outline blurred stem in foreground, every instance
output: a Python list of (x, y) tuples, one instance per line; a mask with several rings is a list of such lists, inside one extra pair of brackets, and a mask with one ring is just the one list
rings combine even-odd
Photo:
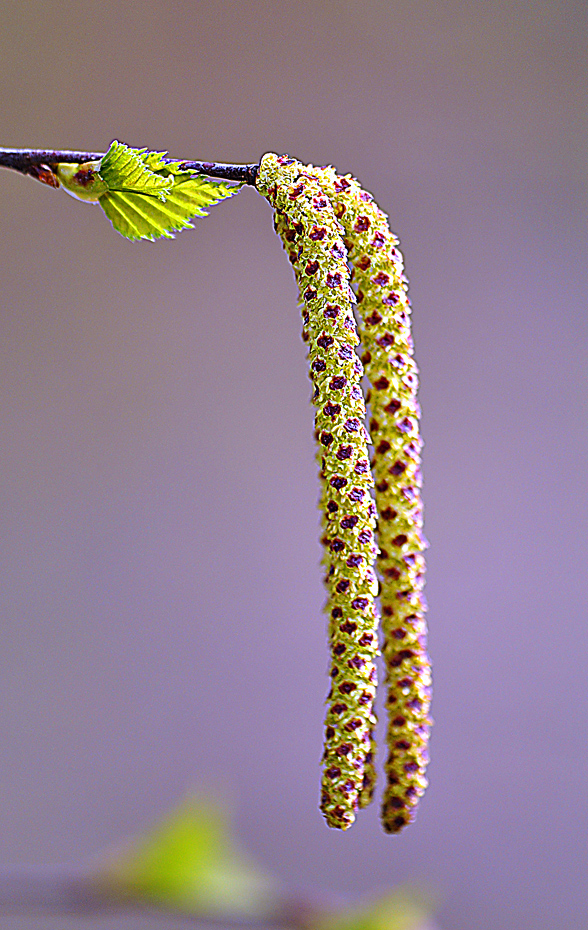
[(190, 799), (154, 830), (107, 856), (96, 868), (85, 870), (0, 870), (0, 912), (37, 912), (65, 915), (91, 915), (128, 912), (158, 912), (163, 916), (183, 917), (187, 925), (262, 928), (288, 930), (436, 930), (430, 919), (430, 906), (417, 894), (399, 890), (354, 908), (333, 909), (290, 892), (258, 867), (238, 849), (230, 832), (223, 812), (208, 800)]

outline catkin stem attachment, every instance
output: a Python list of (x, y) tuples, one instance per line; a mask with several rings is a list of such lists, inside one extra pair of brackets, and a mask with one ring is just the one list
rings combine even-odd
[(360, 382), (364, 370), (354, 350), (359, 342), (353, 312), (354, 295), (350, 287), (347, 253), (331, 203), (313, 176), (300, 163), (287, 157), (268, 154), (261, 161), (256, 186), (275, 209), (275, 226), (292, 263), (299, 288), (303, 321), (303, 337), (308, 344), (322, 487), (321, 500), (331, 658), (331, 689), (327, 698), (321, 808), (329, 826), (346, 829), (354, 822), (356, 809), (370, 797), (373, 777), (371, 736), (375, 721), (373, 708), (376, 686), (377, 625), (375, 564), (375, 507), (371, 494), (373, 484), (367, 448), (368, 437), (364, 425), (365, 405)]
[(375, 480), (379, 553), (377, 565), (381, 583), (383, 654), (386, 671), (388, 721), (386, 774), (387, 778), (382, 809), (383, 828), (395, 834), (414, 818), (416, 807), (426, 787), (430, 718), (431, 670), (426, 648), (425, 602), (423, 593), (425, 540), (423, 533), (420, 460), (422, 445), (419, 431), (418, 378), (410, 329), (410, 307), (402, 256), (384, 213), (352, 177), (339, 177), (332, 168), (315, 169), (322, 188), (332, 201), (336, 215), (343, 226), (357, 294), (357, 312), (366, 374), (369, 381), (370, 431), (374, 444), (373, 469)]

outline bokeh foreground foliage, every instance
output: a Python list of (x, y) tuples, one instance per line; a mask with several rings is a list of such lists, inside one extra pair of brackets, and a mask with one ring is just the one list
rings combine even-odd
[(430, 904), (417, 892), (399, 889), (354, 906), (333, 910), (312, 902), (299, 901), (277, 880), (242, 851), (231, 830), (227, 815), (218, 803), (207, 798), (194, 796), (188, 799), (157, 826), (106, 857), (93, 876), (94, 884), (105, 898), (125, 903), (150, 906), (216, 920), (251, 922), (255, 925), (293, 927), (303, 930), (423, 930), (430, 927)]

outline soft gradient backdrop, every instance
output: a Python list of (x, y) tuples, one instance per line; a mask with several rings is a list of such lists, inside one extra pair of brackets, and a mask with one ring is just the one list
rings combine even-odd
[[(79, 863), (153, 822), (194, 786), (211, 786), (231, 802), (240, 834), (252, 852), (285, 880), (329, 894), (364, 895), (403, 881), (423, 882), (438, 893), (443, 930), (577, 930), (587, 922), (587, 550), (587, 111), (588, 9), (585, 2), (302, 0), (287, 3), (167, 0), (4, 3), (0, 26), (1, 145), (105, 150), (112, 138), (169, 151), (174, 157), (253, 162), (269, 149), (355, 173), (388, 213), (406, 256), (422, 385), (430, 641), (435, 680), (431, 783), (416, 824), (398, 838), (382, 834), (375, 805), (345, 834), (327, 830), (317, 809), (326, 659), (310, 391), (293, 279), (264, 201), (250, 188), (169, 243), (129, 243), (116, 234), (100, 211), (10, 172), (0, 172), (1, 246), (2, 751), (0, 755), (0, 863)], [(45, 921), (14, 917), (6, 928), (122, 927), (126, 921)]]

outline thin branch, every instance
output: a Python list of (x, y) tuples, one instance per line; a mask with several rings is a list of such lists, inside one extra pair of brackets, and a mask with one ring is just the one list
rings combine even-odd
[(250, 185), (254, 185), (259, 167), (259, 164), (247, 165), (236, 165), (217, 163), (194, 161), (181, 162), (181, 168), (187, 170), (193, 171), (197, 173), (227, 180), (240, 181)]
[[(84, 152), (77, 152), (65, 150), (10, 149), (0, 148), (0, 166), (15, 170), (23, 174), (32, 176), (40, 180), (45, 180), (38, 175), (43, 174), (43, 169), (49, 169), (60, 163), (81, 163), (100, 160), (106, 153)], [(242, 182), (254, 186), (259, 165), (238, 165), (197, 161), (185, 161), (180, 165), (183, 169), (211, 177)]]

